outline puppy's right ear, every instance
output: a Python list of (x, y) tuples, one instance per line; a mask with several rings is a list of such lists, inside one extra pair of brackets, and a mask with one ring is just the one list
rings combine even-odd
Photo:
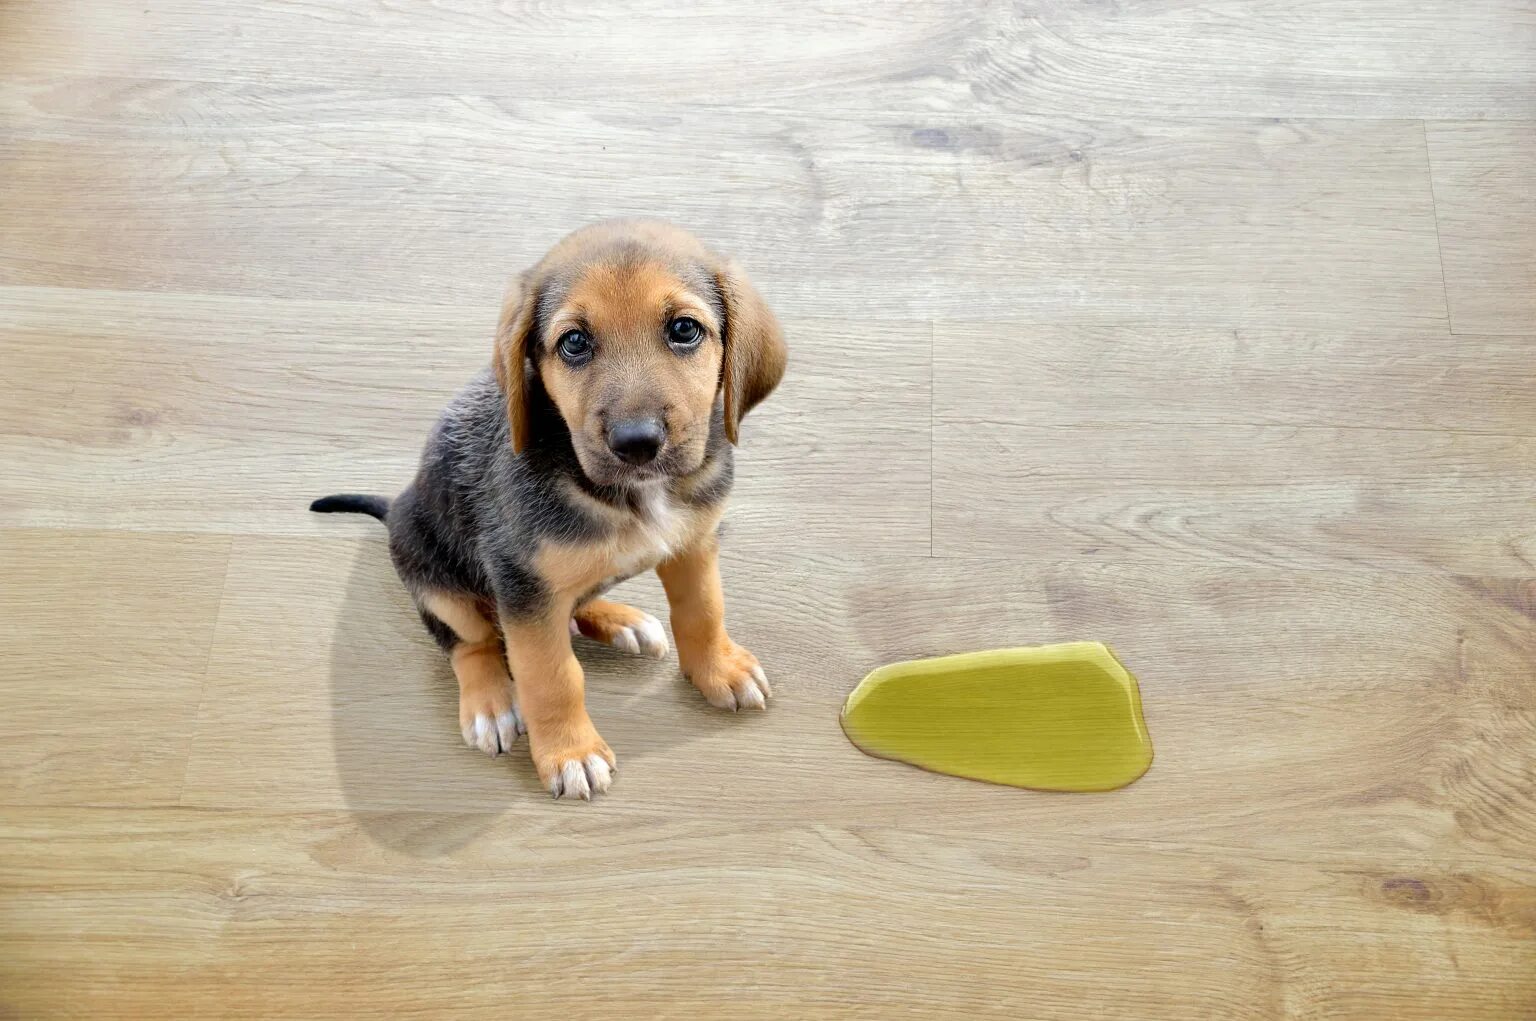
[(528, 361), (536, 317), (537, 293), (531, 273), (525, 272), (513, 281), (504, 300), (496, 336), (493, 365), (497, 380), (507, 400), (507, 413), (514, 452), (521, 454), (527, 447), (530, 439), (531, 417), (529, 404)]

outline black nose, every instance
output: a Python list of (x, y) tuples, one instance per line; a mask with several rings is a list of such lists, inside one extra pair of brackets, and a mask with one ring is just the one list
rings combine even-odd
[(665, 432), (660, 422), (652, 418), (621, 420), (610, 426), (607, 433), (607, 442), (614, 454), (622, 460), (633, 465), (643, 465), (655, 460), (665, 441)]

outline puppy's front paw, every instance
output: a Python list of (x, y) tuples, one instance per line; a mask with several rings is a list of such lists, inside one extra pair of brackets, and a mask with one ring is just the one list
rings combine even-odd
[(608, 644), (624, 652), (656, 659), (663, 659), (669, 651), (665, 628), (655, 617), (627, 605), (598, 600), (577, 609), (571, 625), (573, 635), (579, 633), (591, 639)]
[(510, 750), (517, 737), (526, 732), (525, 724), (514, 702), (512, 684), (487, 685), (469, 691), (461, 690), (460, 705), (461, 731), (466, 744), (494, 757)]
[(533, 753), (534, 762), (541, 780), (556, 798), (571, 797), (590, 800), (594, 794), (608, 791), (616, 768), (616, 758), (609, 746), (589, 726), (590, 736), (581, 739), (556, 742), (539, 742)]
[(685, 672), (689, 679), (712, 706), (735, 711), (742, 709), (764, 709), (772, 693), (763, 669), (754, 655), (728, 639), (723, 644), (715, 647), (702, 661), (685, 665)]

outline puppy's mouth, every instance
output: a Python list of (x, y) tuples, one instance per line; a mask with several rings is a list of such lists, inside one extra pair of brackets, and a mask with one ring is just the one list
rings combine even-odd
[(669, 444), (651, 461), (641, 464), (634, 464), (622, 460), (604, 446), (594, 450), (590, 444), (580, 444), (577, 451), (583, 472), (593, 484), (606, 487), (621, 487), (638, 486), (688, 475), (698, 470), (702, 462), (701, 452)]

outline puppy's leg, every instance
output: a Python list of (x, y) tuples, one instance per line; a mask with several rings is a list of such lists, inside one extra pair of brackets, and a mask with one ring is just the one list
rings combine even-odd
[(501, 616), (508, 658), (517, 683), (520, 705), (527, 724), (532, 757), (541, 780), (555, 795), (590, 799), (593, 793), (608, 790), (616, 760), (614, 754), (595, 729), (584, 706), (584, 675), (571, 649), (570, 623), (572, 607), (569, 601), (532, 616)]
[(724, 625), (724, 602), (718, 567), (718, 539), (712, 534), (703, 542), (656, 567), (671, 606), (671, 622), (682, 671), (712, 706), (734, 710), (742, 708), (763, 709), (771, 693), (764, 671), (754, 656), (729, 638)]
[(428, 591), (419, 596), (420, 609), (430, 628), (447, 650), (460, 690), (460, 712), (461, 732), (466, 743), (493, 756), (509, 751), (517, 736), (524, 732), (524, 725), (514, 701), (513, 687), (503, 655), (501, 639), (492, 623), (482, 614), (475, 600), (465, 595)]
[(573, 625), (587, 638), (608, 644), (623, 651), (656, 659), (664, 658), (669, 650), (665, 630), (656, 618), (630, 606), (601, 599), (593, 599), (577, 607), (573, 616)]

